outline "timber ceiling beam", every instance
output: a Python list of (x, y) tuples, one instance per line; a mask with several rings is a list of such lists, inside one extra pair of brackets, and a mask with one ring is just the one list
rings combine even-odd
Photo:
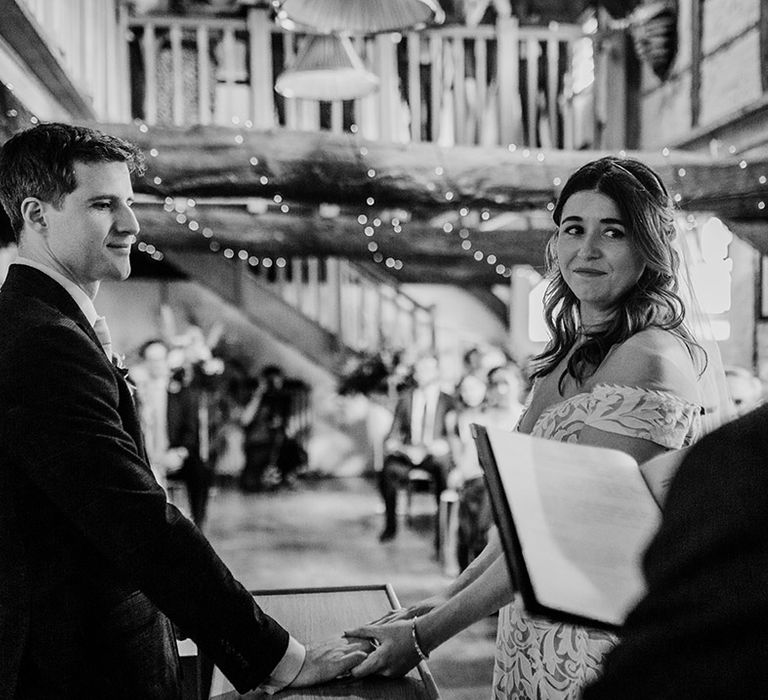
[[(161, 249), (208, 249), (214, 237), (219, 246), (246, 250), (252, 255), (297, 257), (329, 255), (357, 260), (371, 260), (370, 245), (373, 241), (384, 256), (393, 256), (406, 262), (452, 260), (478, 264), (472, 257), (477, 250), (495, 254), (498, 262), (508, 266), (516, 264), (542, 264), (545, 243), (552, 230), (551, 220), (544, 219), (536, 212), (520, 217), (516, 228), (484, 228), (483, 222), (462, 234), (457, 217), (447, 217), (456, 221), (449, 230), (425, 220), (402, 221), (399, 233), (386, 221), (377, 227), (361, 225), (353, 213), (342, 212), (332, 218), (320, 216), (317, 209), (292, 210), (288, 213), (274, 212), (252, 213), (244, 206), (209, 206), (200, 202), (192, 209), (187, 209), (180, 223), (176, 220), (177, 212), (164, 210), (162, 203), (139, 200), (134, 207), (141, 227), (141, 238)], [(193, 219), (195, 231), (188, 228)], [(471, 247), (461, 246), (468, 239)]]
[[(425, 143), (398, 144), (364, 141), (355, 135), (281, 130), (260, 131), (225, 127), (148, 127), (143, 133), (136, 125), (105, 125), (99, 128), (137, 142), (150, 156), (148, 174), (136, 183), (136, 191), (163, 196), (272, 198), (275, 194), (292, 201), (362, 206), (371, 197), (375, 207), (401, 207), (413, 212), (453, 211), (460, 207), (514, 211), (543, 208), (555, 198), (560, 184), (580, 165), (605, 153), (581, 151), (538, 151), (519, 148), (455, 146), (448, 149)], [(737, 158), (714, 159), (701, 154), (677, 151), (667, 152), (628, 152), (657, 170), (683, 209), (711, 211), (720, 217), (744, 220), (768, 220), (768, 158), (742, 162)]]

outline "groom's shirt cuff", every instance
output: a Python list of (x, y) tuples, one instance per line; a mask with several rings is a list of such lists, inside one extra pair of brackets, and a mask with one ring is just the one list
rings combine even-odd
[(269, 677), (258, 687), (270, 694), (275, 693), (287, 686), (297, 677), (303, 665), (306, 654), (306, 650), (304, 646), (291, 636), (285, 653), (282, 658), (275, 667)]

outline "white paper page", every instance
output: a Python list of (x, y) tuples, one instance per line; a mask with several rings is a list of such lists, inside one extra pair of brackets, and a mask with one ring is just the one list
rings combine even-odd
[(660, 511), (642, 477), (634, 459), (623, 452), (532, 437), (488, 427), (488, 434), (513, 516), (536, 597), (541, 605), (621, 625), (629, 610), (645, 591), (640, 567), (642, 554), (660, 522)]

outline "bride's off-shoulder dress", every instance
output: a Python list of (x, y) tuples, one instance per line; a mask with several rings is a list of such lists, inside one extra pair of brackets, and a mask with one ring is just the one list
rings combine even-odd
[[(530, 617), (524, 612), (521, 601), (517, 597), (511, 604), (502, 608), (499, 615), (493, 688), (495, 700), (570, 700), (578, 698), (581, 690), (597, 674), (602, 658), (615, 642), (615, 637), (607, 632)], [(546, 408), (531, 429), (531, 435), (567, 442), (578, 441), (581, 430), (588, 426), (607, 432), (648, 440), (670, 449), (685, 447), (698, 438), (701, 430), (701, 407), (682, 399), (673, 393), (612, 384), (598, 384), (590, 391), (578, 394)]]

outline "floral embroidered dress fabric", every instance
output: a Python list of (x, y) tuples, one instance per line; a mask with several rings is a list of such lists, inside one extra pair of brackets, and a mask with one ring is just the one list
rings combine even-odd
[[(596, 676), (602, 659), (616, 641), (608, 632), (528, 617), (518, 597), (514, 602), (502, 609), (499, 614), (494, 675), (494, 699), (499, 700), (570, 700), (578, 698), (583, 687)], [(701, 429), (701, 407), (685, 401), (672, 393), (618, 385), (600, 384), (590, 391), (573, 396), (544, 410), (531, 431), (531, 435), (567, 442), (576, 442), (583, 427), (588, 426), (612, 433), (649, 440), (671, 449), (678, 449), (688, 445), (699, 437)]]

